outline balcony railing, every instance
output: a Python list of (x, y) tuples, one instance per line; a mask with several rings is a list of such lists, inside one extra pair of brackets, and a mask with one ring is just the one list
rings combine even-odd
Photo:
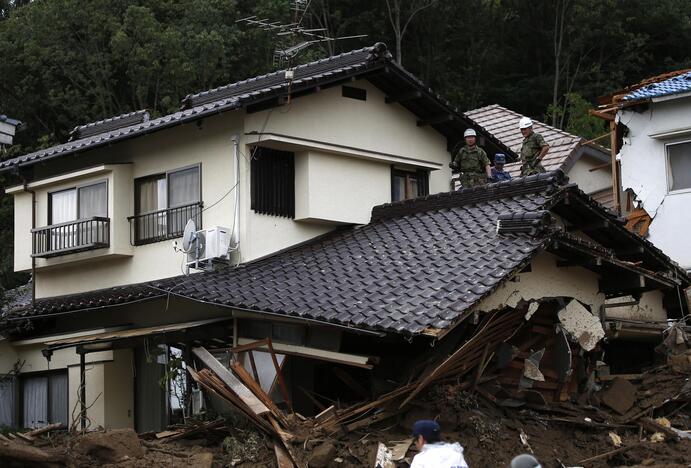
[(110, 219), (106, 217), (93, 217), (32, 229), (32, 257), (47, 258), (70, 254), (78, 252), (108, 247), (110, 243)]
[(195, 222), (196, 226), (201, 227), (202, 201), (190, 204), (128, 217), (130, 225), (130, 243), (133, 245), (142, 245), (180, 237), (182, 236), (187, 221), (191, 219)]

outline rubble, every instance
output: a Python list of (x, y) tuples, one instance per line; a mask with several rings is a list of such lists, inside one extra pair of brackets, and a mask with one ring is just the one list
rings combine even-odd
[[(130, 463), (122, 466), (258, 466), (303, 467), (408, 466), (416, 452), (408, 431), (416, 419), (437, 419), (447, 440), (460, 442), (470, 466), (507, 466), (511, 458), (520, 453), (532, 453), (547, 466), (673, 466), (691, 461), (691, 372), (675, 364), (672, 356), (686, 356), (688, 343), (672, 328), (657, 365), (634, 374), (610, 374), (603, 368), (602, 340), (590, 341), (597, 333), (582, 332), (561, 312), (574, 310), (591, 331), (595, 329), (582, 305), (560, 299), (526, 303), (488, 314), (461, 336), (457, 347), (443, 351), (432, 348), (413, 365), (394, 388), (349, 406), (339, 401), (320, 406), (316, 417), (307, 417), (295, 412), (288, 397), (274, 401), (238, 358), (223, 364), (204, 348), (193, 348), (194, 359), (187, 363), (186, 370), (221, 416), (206, 420), (191, 420), (158, 433), (136, 435), (131, 431), (111, 431), (65, 436), (67, 442), (46, 444), (48, 434), (28, 435), (34, 442), (17, 437), (9, 441), (0, 438), (0, 463), (21, 456), (45, 461), (54, 465), (97, 466), (110, 463)], [(365, 385), (343, 371), (338, 381), (350, 388), (355, 381), (364, 391)], [(276, 379), (283, 379), (278, 365)]]

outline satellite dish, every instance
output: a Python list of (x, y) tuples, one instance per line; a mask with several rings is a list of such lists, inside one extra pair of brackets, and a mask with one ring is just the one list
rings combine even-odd
[(196, 237), (196, 227), (194, 221), (191, 219), (189, 219), (186, 224), (183, 235), (182, 245), (185, 252), (189, 251)]

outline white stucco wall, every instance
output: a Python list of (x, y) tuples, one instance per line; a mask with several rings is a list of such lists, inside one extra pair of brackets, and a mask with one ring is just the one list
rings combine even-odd
[[(667, 315), (663, 305), (663, 293), (660, 291), (649, 291), (642, 294), (640, 299), (637, 305), (618, 307), (610, 307), (606, 308), (606, 319), (619, 319), (662, 322), (667, 320)], [(608, 299), (606, 303), (624, 303), (633, 301), (633, 297), (628, 296), (618, 298)]]
[(391, 167), (387, 164), (320, 152), (305, 152), (296, 154), (296, 210), (295, 217), (296, 221), (324, 221), (329, 222), (363, 224), (368, 223), (371, 217), (371, 210), (374, 205), (391, 202)]
[(571, 168), (568, 173), (569, 182), (578, 184), (579, 188), (588, 194), (607, 188), (612, 189), (611, 171), (608, 169), (601, 169), (590, 171), (590, 169), (603, 165), (603, 162), (587, 155), (582, 155)]
[[(623, 110), (618, 113), (617, 120), (627, 126), (629, 130), (620, 153), (622, 188), (633, 190), (637, 200), (653, 219), (649, 229), (649, 240), (680, 264), (683, 268), (691, 269), (691, 238), (684, 233), (691, 232), (691, 216), (686, 215), (691, 199), (691, 191), (672, 193), (668, 193), (667, 176), (667, 157), (665, 144), (691, 140), (691, 98), (680, 99), (654, 103), (644, 112), (636, 112), (632, 110)], [(650, 135), (687, 130), (685, 135), (652, 138)]]

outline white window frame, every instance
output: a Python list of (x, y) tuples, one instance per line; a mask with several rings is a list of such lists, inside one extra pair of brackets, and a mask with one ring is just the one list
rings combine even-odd
[(666, 190), (667, 194), (672, 195), (688, 193), (691, 193), (691, 187), (681, 189), (673, 190), (671, 189), (672, 177), (672, 171), (670, 159), (669, 147), (678, 145), (683, 144), (687, 144), (691, 145), (691, 139), (684, 139), (686, 140), (673, 141), (665, 143), (664, 147), (665, 155), (665, 162), (666, 184)]

